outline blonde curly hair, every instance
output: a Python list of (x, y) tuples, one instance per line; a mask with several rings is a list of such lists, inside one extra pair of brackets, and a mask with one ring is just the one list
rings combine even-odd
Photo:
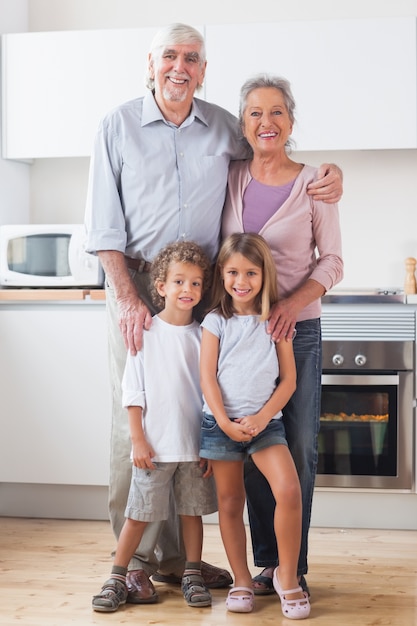
[(151, 268), (151, 276), (152, 282), (151, 295), (153, 303), (159, 308), (163, 308), (165, 303), (163, 298), (158, 292), (156, 288), (157, 283), (166, 281), (170, 265), (173, 263), (189, 263), (203, 269), (203, 284), (202, 295), (209, 289), (211, 282), (211, 264), (210, 260), (204, 251), (199, 245), (192, 241), (181, 241), (169, 244), (161, 250), (153, 260)]

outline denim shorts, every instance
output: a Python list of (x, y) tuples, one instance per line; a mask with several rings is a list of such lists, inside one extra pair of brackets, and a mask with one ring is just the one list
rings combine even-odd
[(218, 425), (213, 415), (204, 413), (202, 421), (200, 457), (213, 460), (243, 461), (256, 452), (273, 445), (280, 444), (287, 445), (284, 425), (281, 419), (274, 419), (270, 421), (264, 430), (247, 442), (238, 442), (231, 439), (224, 433)]

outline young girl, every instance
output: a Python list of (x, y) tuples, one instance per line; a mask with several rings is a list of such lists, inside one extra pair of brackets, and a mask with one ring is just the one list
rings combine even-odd
[(245, 494), (243, 475), (244, 460), (249, 455), (268, 481), (276, 502), (274, 525), (279, 551), (279, 566), (274, 573), (274, 588), (280, 597), (283, 615), (291, 619), (300, 619), (308, 617), (310, 610), (308, 595), (302, 591), (297, 578), (297, 566), (301, 534), (301, 495), (299, 482), (294, 463), (287, 446), (281, 411), (295, 390), (296, 384), (296, 373), (292, 342), (285, 340), (275, 345), (266, 330), (270, 306), (277, 301), (276, 270), (269, 247), (259, 234), (237, 233), (226, 238), (220, 250), (215, 270), (211, 310), (203, 321), (200, 367), (204, 404), (200, 456), (211, 460), (217, 489), (220, 529), (224, 545), (234, 576), (235, 587), (230, 589), (226, 602), (227, 610), (235, 612), (251, 612), (255, 603), (250, 572), (247, 565), (246, 534), (243, 517)]
[(217, 505), (214, 484), (211, 480), (210, 473), (200, 466), (199, 450), (202, 402), (199, 378), (200, 326), (193, 318), (193, 311), (209, 284), (211, 263), (201, 248), (193, 242), (180, 241), (166, 246), (157, 256), (152, 264), (153, 291), (152, 296), (156, 306), (163, 307), (159, 314), (154, 316), (149, 330), (145, 332), (142, 349), (134, 356), (128, 353), (123, 380), (123, 405), (127, 407), (132, 448), (132, 478), (125, 515), (126, 519), (119, 538), (110, 577), (103, 586), (100, 593), (93, 597), (92, 606), (95, 611), (113, 612), (126, 602), (128, 592), (126, 584), (127, 568), (149, 522), (168, 519), (171, 490), (174, 495), (178, 513), (181, 518), (186, 558), (186, 562), (181, 584), (184, 597), (190, 607), (211, 606), (211, 597), (201, 573), (201, 558), (203, 535), (202, 516), (216, 511)]

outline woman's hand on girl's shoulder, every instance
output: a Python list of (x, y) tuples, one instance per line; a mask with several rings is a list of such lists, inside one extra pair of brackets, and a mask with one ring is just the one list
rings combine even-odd
[(288, 299), (283, 299), (272, 306), (267, 329), (267, 332), (270, 333), (274, 342), (279, 342), (284, 339), (292, 339), (294, 333), (298, 311), (294, 306), (292, 300)]

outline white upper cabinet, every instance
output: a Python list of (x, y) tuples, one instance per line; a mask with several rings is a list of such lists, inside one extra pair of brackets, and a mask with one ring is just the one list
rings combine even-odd
[(232, 25), (210, 25), (206, 27), (207, 53), (208, 63), (206, 85), (206, 98), (237, 114), (240, 88), (246, 79), (255, 74), (265, 72), (285, 77), (290, 81), (295, 99), (297, 123), (293, 133), (297, 150), (345, 150), (411, 148), (417, 148), (416, 59), (416, 19), (412, 17), (380, 19), (353, 19), (318, 21), (299, 21), (258, 24)]
[(145, 90), (144, 77), (148, 50), (156, 29), (152, 28), (137, 29), (22, 33), (2, 36), (3, 77), (3, 156), (12, 159), (22, 159), (42, 157), (90, 156), (94, 137), (100, 118), (118, 104), (144, 94)]
[[(205, 98), (237, 113), (240, 87), (247, 78), (256, 73), (267, 72), (284, 76), (291, 82), (297, 106), (294, 133), (297, 150), (343, 150), (417, 148), (416, 57), (416, 18), (401, 18), (355, 19), (223, 25), (196, 26), (206, 34), (208, 64), (205, 88)], [(114, 106), (145, 93), (144, 76), (149, 47), (156, 28), (11, 34), (2, 36), (3, 126), (3, 158), (28, 159), (43, 157), (89, 156), (99, 119)]]

